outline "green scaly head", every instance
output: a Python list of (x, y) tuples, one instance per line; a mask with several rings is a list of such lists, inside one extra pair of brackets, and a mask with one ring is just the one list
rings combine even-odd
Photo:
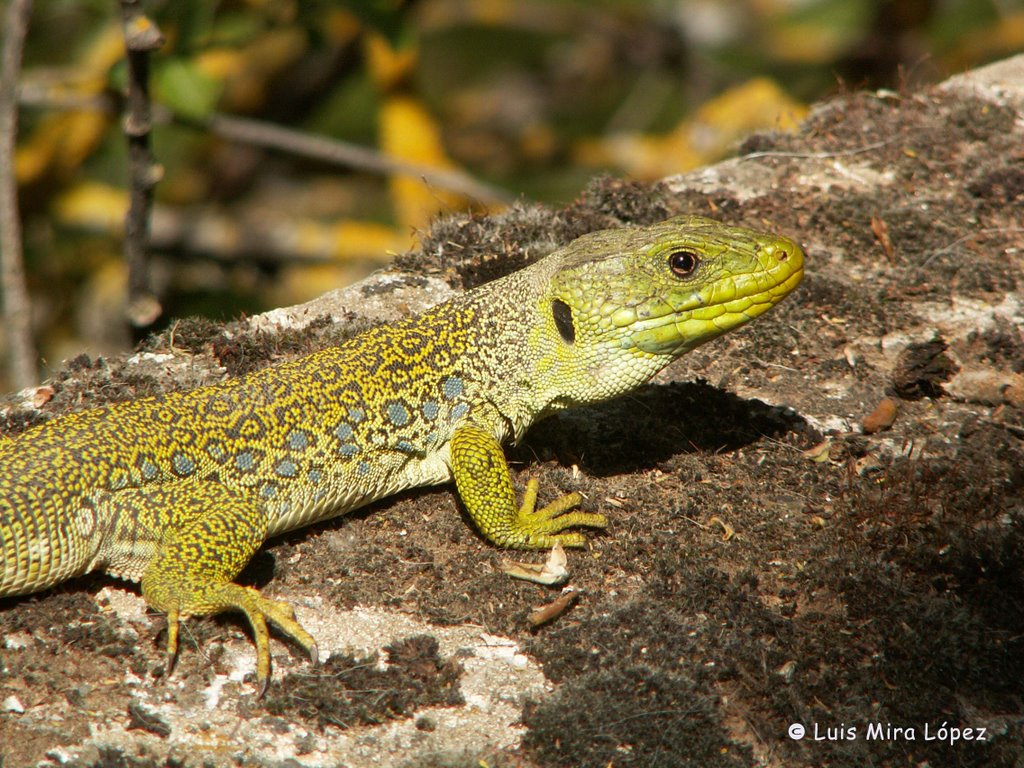
[(549, 388), (551, 410), (614, 397), (647, 380), (675, 358), (765, 313), (793, 290), (803, 278), (804, 253), (789, 237), (730, 226), (698, 216), (681, 216), (654, 226), (601, 231), (580, 238), (552, 257), (547, 285), (535, 309), (545, 318), (536, 347), (544, 350), (535, 371)]

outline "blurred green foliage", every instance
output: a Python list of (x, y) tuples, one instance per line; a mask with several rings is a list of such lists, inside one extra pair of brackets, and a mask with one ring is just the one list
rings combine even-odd
[[(196, 126), (195, 121), (216, 113), (239, 115), (405, 155), (402, 160), (459, 169), (526, 198), (557, 202), (569, 199), (599, 170), (661, 176), (719, 158), (750, 125), (731, 101), (720, 102), (717, 114), (736, 114), (736, 125), (706, 124), (722, 141), (664, 151), (694, 135), (687, 121), (700, 120), (702, 106), (759, 77), (794, 102), (806, 104), (841, 88), (911, 88), (1024, 48), (1024, 8), (997, 0), (698, 0), (514, 2), (510, 0), (350, 0), (343, 2), (284, 0), (166, 0), (143, 4), (168, 41), (151, 59), (152, 94), (161, 119), (154, 130), (154, 150), (165, 174), (157, 189), (155, 282), (169, 317), (197, 312), (218, 316), (301, 300), (379, 265), (387, 250), (407, 247), (429, 213), (473, 204), (419, 183), (427, 203), (409, 204), (410, 184), (235, 143)], [(127, 172), (119, 115), (124, 80), (119, 5), (111, 0), (45, 0), (37, 1), (26, 45), (18, 166), (26, 249), (39, 339), (48, 363), (84, 350), (103, 354), (128, 344), (118, 303), (124, 279), (118, 230)], [(781, 110), (792, 109), (769, 89), (758, 89)], [(783, 125), (766, 112), (763, 128)]]

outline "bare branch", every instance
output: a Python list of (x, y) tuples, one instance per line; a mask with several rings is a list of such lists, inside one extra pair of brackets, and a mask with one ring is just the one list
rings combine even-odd
[(32, 0), (11, 0), (5, 14), (2, 62), (0, 66), (0, 270), (2, 274), (4, 324), (8, 337), (10, 373), (13, 384), (19, 389), (33, 385), (37, 381), (36, 358), (32, 339), (31, 310), (23, 265), (21, 231), (14, 164), (18, 118), (18, 86), (24, 41), (33, 5)]
[(150, 215), (153, 199), (153, 190), (162, 174), (162, 168), (155, 164), (150, 145), (152, 121), (149, 94), (149, 53), (159, 48), (165, 41), (161, 32), (142, 11), (138, 0), (121, 0), (121, 5), (128, 69), (127, 108), (123, 127), (129, 143), (130, 201), (125, 221), (124, 253), (128, 268), (128, 319), (135, 328), (144, 328), (156, 320), (162, 310), (151, 289), (148, 261)]
[(462, 172), (442, 169), (398, 160), (371, 149), (345, 142), (294, 130), (266, 122), (215, 113), (201, 124), (216, 135), (232, 140), (383, 175), (401, 174), (419, 177), (433, 186), (468, 196), (482, 203), (509, 203), (515, 198), (511, 193), (479, 181)]

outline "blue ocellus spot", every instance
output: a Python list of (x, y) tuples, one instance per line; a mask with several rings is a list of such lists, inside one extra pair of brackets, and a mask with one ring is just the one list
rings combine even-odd
[(433, 420), (438, 417), (439, 410), (439, 406), (437, 402), (433, 401), (426, 401), (421, 407), (422, 415), (428, 420)]
[(307, 476), (310, 482), (315, 485), (320, 483), (322, 476), (321, 471), (314, 469), (309, 471)]
[(361, 461), (357, 467), (357, 472), (360, 476), (364, 476), (370, 473), (370, 464), (365, 461)]
[(268, 483), (262, 487), (261, 492), (261, 496), (266, 499), (271, 499), (275, 497), (277, 493), (277, 486), (273, 484)]
[(360, 453), (360, 448), (357, 444), (347, 443), (341, 446), (339, 450), (342, 456), (349, 458), (354, 456)]
[(406, 440), (400, 440), (396, 445), (396, 449), (401, 452), (409, 454), (413, 454), (416, 453), (416, 450), (412, 443)]
[(442, 392), (445, 399), (451, 400), (461, 396), (464, 391), (464, 384), (462, 378), (451, 376), (445, 379), (442, 383)]
[(181, 453), (177, 453), (172, 456), (172, 471), (179, 476), (187, 476), (192, 474), (196, 469), (194, 461), (186, 455)]
[(353, 430), (350, 424), (342, 422), (335, 429), (335, 434), (338, 439), (342, 441), (348, 441), (353, 435)]
[(220, 442), (210, 442), (206, 447), (207, 454), (215, 463), (222, 463), (227, 459), (227, 455), (223, 446)]
[(288, 445), (290, 449), (300, 451), (306, 449), (309, 445), (309, 437), (307, 433), (301, 430), (292, 430), (288, 437)]
[(239, 471), (244, 472), (252, 471), (255, 467), (256, 462), (253, 453), (248, 451), (240, 453), (236, 456), (235, 461), (236, 466)]
[(290, 460), (286, 459), (279, 462), (275, 467), (275, 471), (279, 476), (286, 477), (294, 477), (297, 473), (298, 469), (295, 463)]
[(356, 407), (352, 407), (348, 409), (348, 414), (351, 421), (357, 424), (364, 420), (365, 416), (365, 412), (362, 408)]
[(408, 408), (402, 403), (394, 402), (387, 405), (387, 417), (392, 424), (400, 427), (405, 425), (409, 422), (410, 416)]
[(159, 469), (150, 459), (145, 458), (141, 461), (140, 468), (143, 479), (147, 481), (151, 481), (157, 478), (159, 474)]
[(468, 403), (460, 403), (453, 408), (450, 415), (450, 420), (453, 421), (460, 419), (465, 416), (469, 409)]

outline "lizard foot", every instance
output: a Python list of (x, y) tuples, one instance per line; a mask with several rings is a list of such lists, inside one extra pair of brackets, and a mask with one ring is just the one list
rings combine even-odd
[(574, 492), (560, 497), (540, 509), (536, 509), (539, 481), (534, 478), (529, 480), (516, 519), (516, 527), (527, 536), (524, 546), (532, 548), (549, 548), (558, 543), (567, 547), (584, 547), (586, 542), (586, 536), (580, 532), (562, 533), (565, 529), (573, 527), (605, 528), (608, 523), (607, 518), (599, 513), (567, 512), (582, 502), (581, 494)]
[[(268, 621), (274, 625), (291, 638), (307, 652), (314, 664), (318, 663), (318, 651), (315, 640), (299, 623), (290, 604), (263, 597), (257, 590), (230, 583), (210, 586), (189, 613), (213, 613), (231, 609), (238, 609), (245, 613), (253, 630), (257, 656), (256, 673), (259, 698), (264, 695), (269, 684), (271, 661), (270, 657)], [(185, 612), (177, 608), (168, 609), (167, 673), (171, 672), (177, 655), (180, 619)]]

